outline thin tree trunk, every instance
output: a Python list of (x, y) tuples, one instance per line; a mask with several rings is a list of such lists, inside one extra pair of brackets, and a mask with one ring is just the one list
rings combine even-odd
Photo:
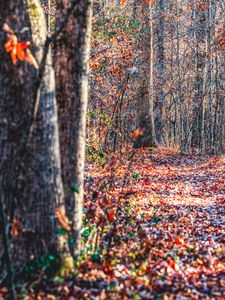
[(164, 102), (164, 92), (163, 88), (164, 76), (164, 45), (165, 23), (165, 15), (164, 17), (165, 9), (165, 4), (164, 0), (159, 0), (157, 5), (159, 17), (159, 22), (157, 30), (157, 55), (156, 74), (157, 78), (156, 85), (157, 83), (156, 92), (155, 113), (155, 121), (156, 139), (158, 144), (162, 144), (162, 132), (163, 122), (162, 118), (163, 118), (162, 114)]
[(154, 120), (154, 86), (153, 82), (154, 64), (154, 40), (153, 17), (153, 5), (150, 1), (149, 8), (149, 17), (150, 39), (150, 43), (147, 44), (148, 50), (150, 50), (149, 64), (148, 89), (148, 95), (145, 91), (145, 86), (143, 87), (144, 91), (140, 93), (140, 97), (137, 100), (137, 126), (143, 131), (143, 135), (140, 135), (134, 143), (134, 147), (136, 148), (153, 146), (154, 148), (156, 145), (155, 127)]
[[(84, 163), (85, 149), (86, 121), (86, 116), (88, 97), (88, 76), (89, 70), (88, 65), (90, 46), (92, 4), (92, 0), (83, 0), (75, 6), (75, 10), (69, 19), (68, 23), (56, 43), (56, 57), (55, 64), (57, 88), (57, 97), (59, 109), (60, 142), (62, 157), (62, 175), (65, 197), (66, 211), (70, 221), (73, 234), (74, 243), (72, 243), (71, 248), (72, 252), (79, 252), (80, 248), (80, 231), (82, 224), (83, 190)], [(57, 7), (57, 23), (61, 23), (61, 18), (62, 12), (66, 10), (69, 5), (70, 1), (64, 0), (59, 0)]]

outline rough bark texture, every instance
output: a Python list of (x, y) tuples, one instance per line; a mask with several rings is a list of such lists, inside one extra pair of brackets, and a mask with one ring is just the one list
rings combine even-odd
[[(19, 234), (12, 241), (14, 246), (12, 255), (17, 258), (16, 265), (24, 264), (29, 260), (49, 253), (58, 255), (58, 242), (56, 232), (55, 206), (59, 205), (62, 194), (60, 169), (56, 103), (55, 95), (54, 75), (49, 52), (47, 64), (39, 93), (39, 107), (36, 120), (33, 124), (33, 114), (35, 102), (35, 89), (38, 73), (34, 67), (24, 62), (13, 65), (9, 54), (5, 53), (4, 48), (1, 47), (0, 53), (2, 60), (0, 67), (0, 120), (1, 124), (0, 145), (0, 196), (9, 217), (19, 220)], [(24, 1), (0, 1), (0, 8), (1, 13), (0, 22), (0, 42), (2, 46), (7, 41), (7, 34), (1, 31), (5, 22), (12, 28), (20, 41), (29, 40), (33, 42), (32, 52), (37, 55), (37, 61), (40, 62), (42, 54), (42, 48), (47, 33), (44, 14), (38, 0), (29, 0), (26, 6)]]
[[(73, 13), (70, 17), (65, 29), (59, 37), (56, 43), (56, 57), (55, 64), (57, 88), (57, 96), (59, 111), (60, 144), (62, 156), (62, 175), (65, 195), (66, 211), (71, 223), (71, 227), (74, 232), (74, 245), (72, 245), (73, 250), (79, 251), (79, 240), (80, 230), (82, 223), (83, 184), (84, 161), (85, 149), (86, 119), (86, 114), (88, 98), (88, 65), (91, 23), (92, 1), (88, 0), (78, 2)], [(57, 26), (62, 20), (62, 15), (68, 8), (71, 1), (65, 0), (59, 0), (57, 7)]]

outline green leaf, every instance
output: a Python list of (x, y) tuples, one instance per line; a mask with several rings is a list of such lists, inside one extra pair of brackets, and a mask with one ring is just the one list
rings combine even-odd
[(89, 237), (91, 233), (91, 231), (87, 229), (82, 232), (82, 236), (87, 237)]
[(135, 233), (133, 232), (129, 232), (127, 235), (130, 237), (134, 237), (135, 235)]
[(75, 243), (76, 239), (72, 237), (69, 237), (68, 240), (67, 240), (69, 245), (73, 245)]
[(163, 220), (159, 217), (154, 216), (154, 217), (151, 218), (150, 222), (154, 224), (157, 224)]
[(167, 278), (168, 277), (164, 274), (161, 275), (157, 278), (160, 280), (166, 280)]
[(114, 241), (117, 242), (121, 241), (120, 240), (120, 236), (118, 235), (117, 235), (114, 237)]
[(104, 158), (105, 155), (103, 151), (99, 151), (99, 157)]
[(191, 253), (196, 251), (196, 248), (195, 247), (191, 247), (187, 249), (187, 252)]
[(91, 252), (93, 250), (93, 246), (91, 244), (87, 249), (87, 251)]
[(58, 228), (56, 231), (56, 234), (61, 235), (66, 235), (67, 234), (67, 230), (62, 228)]
[(53, 261), (57, 258), (55, 256), (51, 255), (49, 255), (48, 258), (50, 261)]
[(132, 177), (135, 179), (140, 179), (141, 178), (141, 174), (139, 173), (134, 174), (133, 172)]
[(79, 193), (79, 189), (78, 185), (72, 185), (74, 186), (69, 186), (69, 191), (76, 193)]
[(91, 261), (93, 262), (100, 263), (100, 254), (96, 253), (95, 253), (91, 255)]
[(174, 259), (175, 263), (178, 264), (179, 264), (180, 258), (179, 256), (175, 256)]
[(117, 282), (115, 281), (111, 281), (109, 285), (109, 288), (112, 290), (116, 288), (117, 284)]
[(60, 283), (64, 283), (65, 281), (65, 280), (62, 276), (58, 276), (56, 279), (56, 281)]

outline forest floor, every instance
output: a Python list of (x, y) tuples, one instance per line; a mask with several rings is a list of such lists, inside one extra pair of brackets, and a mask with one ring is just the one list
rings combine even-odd
[(86, 242), (91, 246), (94, 242), (96, 252), (86, 259), (84, 263), (79, 266), (79, 270), (72, 293), (76, 299), (201, 299), (225, 299), (225, 157), (210, 157), (199, 155), (183, 155), (169, 149), (145, 149), (132, 150), (128, 153), (115, 155), (102, 169), (94, 168), (88, 176), (86, 185), (87, 197), (85, 208), (86, 218), (97, 227), (98, 237), (91, 234), (87, 226), (83, 233), (83, 237), (88, 236)]
[(102, 167), (93, 166), (88, 168), (86, 183), (85, 219), (82, 234), (84, 249), (83, 258), (79, 260), (73, 276), (51, 287), (49, 293), (59, 295), (54, 298), (42, 298), (45, 299), (94, 299), (98, 300), (109, 299), (121, 300), (126, 299), (175, 299), (179, 300), (192, 299), (225, 299), (225, 157), (211, 157), (199, 155), (183, 155), (169, 149), (153, 149), (145, 148), (116, 154)]

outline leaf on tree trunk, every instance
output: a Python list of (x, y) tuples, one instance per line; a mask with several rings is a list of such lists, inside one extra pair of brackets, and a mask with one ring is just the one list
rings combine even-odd
[(61, 227), (69, 232), (71, 231), (71, 227), (70, 227), (68, 218), (65, 215), (61, 210), (60, 208), (56, 208), (56, 216), (59, 223)]
[(18, 60), (23, 61), (25, 61), (36, 68), (37, 70), (39, 67), (36, 60), (33, 56), (31, 52), (27, 47), (31, 45), (31, 44), (29, 41), (25, 42), (18, 42), (17, 36), (13, 34), (11, 34), (10, 36), (9, 34), (9, 39), (5, 44), (5, 49), (7, 53), (10, 53), (13, 64), (16, 65)]

